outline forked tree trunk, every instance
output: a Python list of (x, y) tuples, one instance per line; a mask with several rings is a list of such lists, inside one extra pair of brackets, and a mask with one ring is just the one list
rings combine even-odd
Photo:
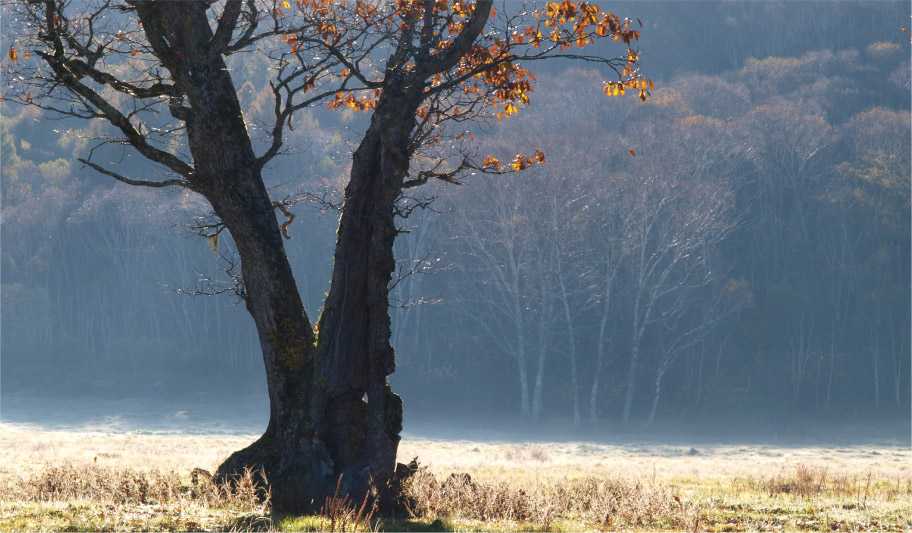
[[(353, 158), (353, 165), (338, 232), (331, 286), (318, 325), (319, 334), (313, 358), (299, 368), (267, 364), (267, 379), (281, 384), (290, 374), (302, 370), (303, 380), (283, 389), (285, 393), (270, 397), (273, 413), (266, 434), (249, 448), (238, 452), (219, 468), (220, 475), (233, 475), (249, 465), (265, 465), (273, 490), (273, 508), (288, 511), (308, 510), (321, 506), (326, 495), (332, 494), (341, 477), (341, 493), (358, 500), (369, 493), (385, 512), (397, 506), (398, 486), (396, 455), (402, 427), (402, 400), (392, 392), (386, 378), (395, 368), (388, 308), (388, 288), (395, 265), (393, 246), (397, 232), (392, 212), (409, 165), (405, 149), (413, 123), (414, 111), (400, 125), (383, 112), (382, 104), (376, 111), (371, 126)], [(273, 347), (264, 345), (264, 357)]]
[[(391, 208), (399, 189), (380, 178), (402, 176), (380, 145), (374, 128), (357, 154), (339, 234), (333, 284), (320, 325), (322, 332), (319, 346), (305, 311), (288, 260), (271, 201), (266, 190), (228, 70), (221, 55), (210, 51), (212, 36), (204, 2), (141, 3), (136, 8), (157, 55), (162, 58), (183, 93), (189, 147), (194, 160), (192, 183), (208, 200), (234, 240), (240, 256), (247, 309), (255, 321), (264, 360), (270, 403), (270, 419), (264, 435), (250, 446), (233, 454), (218, 468), (217, 476), (225, 481), (243, 473), (245, 469), (264, 470), (271, 490), (274, 511), (301, 511), (318, 508), (333, 492), (341, 475), (345, 493), (360, 499), (373, 483), (382, 489), (393, 478), (401, 420), (401, 402), (389, 389), (385, 378), (394, 368), (387, 309), (387, 287), (393, 267), (392, 245), (395, 234)], [(181, 50), (179, 59), (171, 50)]]

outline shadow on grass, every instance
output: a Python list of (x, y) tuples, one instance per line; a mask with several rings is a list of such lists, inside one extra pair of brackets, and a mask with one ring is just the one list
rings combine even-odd
[(433, 521), (419, 520), (399, 520), (386, 522), (382, 522), (380, 526), (380, 531), (387, 531), (392, 532), (396, 531), (407, 532), (434, 532), (455, 531), (452, 526), (439, 519)]
[[(273, 515), (271, 524), (265, 524), (267, 528), (256, 528), (244, 521), (252, 517), (246, 517), (226, 526), (225, 531), (267, 531), (272, 524), (272, 530), (285, 531), (303, 531), (307, 532), (326, 531), (332, 531), (325, 518), (319, 515)], [(434, 521), (413, 519), (380, 519), (378, 524), (373, 520), (370, 531), (393, 532), (446, 532), (455, 530), (453, 525), (438, 519)], [(335, 529), (339, 531), (368, 531), (363, 524), (355, 527), (350, 523), (343, 529)]]
[(276, 529), (273, 516), (253, 515), (245, 515), (236, 517), (223, 525), (219, 530), (233, 532), (240, 531), (263, 532), (275, 531)]

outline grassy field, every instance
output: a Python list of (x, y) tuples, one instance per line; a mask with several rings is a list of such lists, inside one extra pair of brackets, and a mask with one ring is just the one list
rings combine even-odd
[(413, 501), (411, 517), (378, 521), (355, 502), (330, 502), (321, 515), (302, 517), (270, 515), (269, 507), (256, 498), (257, 475), (225, 488), (191, 476), (193, 468), (212, 470), (226, 455), (255, 439), (252, 435), (182, 435), (116, 431), (48, 431), (21, 424), (0, 423), (0, 531), (193, 530), (295, 530), (620, 531), (689, 530), (698, 531), (788, 530), (833, 531), (909, 531), (912, 527), (912, 454), (907, 446), (896, 444), (820, 446), (779, 446), (766, 444), (668, 445), (655, 439), (623, 444), (599, 444), (588, 442), (489, 442), (406, 438), (400, 446), (400, 461), (417, 457), (423, 466), (408, 489)]

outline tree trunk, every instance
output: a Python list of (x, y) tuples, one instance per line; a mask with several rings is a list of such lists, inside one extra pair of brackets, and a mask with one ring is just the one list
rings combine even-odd
[[(393, 351), (389, 344), (388, 283), (394, 266), (392, 248), (395, 232), (391, 205), (399, 191), (388, 179), (403, 176), (385, 149), (381, 151), (375, 127), (369, 132), (355, 158), (339, 232), (333, 283), (320, 324), (323, 333), (318, 346), (295, 282), (276, 219), (246, 127), (231, 78), (221, 54), (211, 52), (212, 34), (204, 2), (141, 2), (136, 6), (148, 36), (185, 96), (188, 142), (194, 163), (192, 184), (206, 197), (232, 237), (240, 255), (246, 307), (255, 321), (265, 366), (271, 414), (265, 434), (248, 447), (231, 455), (219, 468), (216, 475), (224, 481), (242, 474), (246, 469), (263, 470), (271, 490), (273, 510), (293, 512), (317, 508), (332, 494), (341, 475), (344, 493), (358, 500), (370, 489), (371, 482), (382, 490), (393, 477), (401, 420), (401, 401), (390, 391), (385, 378), (393, 369)], [(182, 50), (179, 58), (171, 50)]]
[(660, 397), (661, 389), (661, 384), (663, 376), (665, 371), (660, 369), (656, 376), (654, 392), (654, 396), (651, 409), (646, 424), (648, 426), (652, 424), (654, 420), (658, 405)]
[(342, 491), (358, 497), (371, 489), (383, 508), (394, 505), (397, 489), (394, 479), (397, 451), (402, 425), (402, 400), (391, 391), (387, 378), (395, 369), (394, 350), (390, 343), (389, 286), (396, 265), (393, 248), (397, 232), (393, 212), (409, 167), (408, 144), (420, 95), (388, 88), (378, 104), (370, 126), (354, 155), (350, 180), (345, 192), (345, 202), (338, 232), (331, 285), (318, 326), (317, 358), (325, 387), (326, 441), (337, 462), (337, 472), (343, 474)]
[(640, 348), (641, 342), (652, 307), (652, 299), (647, 306), (643, 317), (640, 315), (641, 295), (638, 293), (635, 299), (633, 313), (633, 323), (631, 343), (631, 361), (627, 376), (625, 398), (622, 411), (622, 423), (626, 426), (629, 422), (633, 399), (635, 390), (640, 354)]
[(388, 287), (395, 264), (392, 248), (396, 233), (393, 216), (393, 205), (398, 195), (402, 169), (396, 168), (396, 160), (382, 144), (378, 126), (376, 117), (354, 156), (350, 182), (345, 191), (345, 202), (338, 232), (331, 286), (319, 324), (318, 356), (327, 389), (327, 414), (331, 437), (338, 454), (348, 466), (343, 481), (345, 492), (367, 490), (371, 478), (386, 480), (392, 478), (402, 419), (401, 399), (390, 391), (386, 377), (395, 370), (394, 352), (390, 342), (390, 321), (388, 311)]
[(569, 298), (563, 276), (560, 257), (557, 257), (558, 273), (558, 279), (561, 292), (561, 301), (563, 305), (564, 315), (568, 330), (568, 344), (571, 367), (571, 388), (573, 417), (575, 426), (581, 425), (581, 417), (579, 383), (578, 366), (574, 328), (570, 307)]
[(608, 253), (606, 262), (607, 274), (606, 272), (605, 283), (604, 306), (600, 324), (597, 351), (596, 367), (594, 371), (592, 387), (590, 395), (590, 419), (593, 424), (597, 421), (597, 404), (600, 381), (600, 376), (604, 362), (604, 356), (606, 341), (606, 334), (609, 316), (611, 309), (611, 300), (613, 284), (613, 273), (611, 269), (611, 255)]
[(830, 362), (830, 366), (826, 391), (826, 398), (824, 406), (824, 413), (828, 412), (830, 402), (832, 385), (833, 381), (836, 353), (835, 347), (836, 341), (836, 321), (833, 321), (831, 325), (831, 344), (829, 356)]
[(875, 321), (873, 335), (874, 336), (873, 343), (873, 394), (874, 406), (876, 410), (879, 410), (879, 342), (879, 314)]
[(531, 420), (536, 423), (539, 419), (543, 408), (543, 381), (548, 345), (548, 335), (550, 331), (547, 326), (547, 322), (551, 315), (552, 303), (550, 296), (550, 282), (546, 281), (543, 285), (543, 297), (541, 307), (538, 318), (538, 333), (537, 360), (534, 389), (533, 394), (531, 412)]
[(513, 261), (513, 271), (515, 274), (512, 290), (514, 295), (513, 302), (515, 320), (516, 324), (516, 340), (517, 344), (516, 353), (516, 357), (518, 368), (518, 375), (520, 382), (520, 411), (521, 418), (526, 420), (530, 418), (531, 413), (528, 380), (526, 344), (521, 297), (517, 280), (519, 276), (515, 262)]
[(639, 358), (639, 339), (634, 339), (631, 348), (631, 363), (628, 372), (626, 381), (627, 385), (626, 390), (622, 413), (622, 423), (626, 426), (629, 422), (638, 370)]
[[(590, 419), (593, 424), (597, 421), (597, 404), (600, 381), (600, 376), (604, 362), (604, 354), (606, 341), (605, 336), (610, 306), (609, 307), (610, 299), (606, 299), (605, 308), (600, 325), (597, 351), (596, 366), (593, 375), (593, 381), (590, 396)], [(611, 291), (607, 291), (609, 295)]]
[(207, 2), (139, 2), (136, 9), (156, 54), (161, 57), (184, 96), (185, 116), (180, 117), (186, 122), (189, 149), (194, 163), (191, 182), (207, 199), (233, 238), (240, 255), (246, 306), (255, 323), (264, 360), (270, 404), (270, 419), (264, 435), (251, 446), (232, 455), (219, 467), (218, 476), (224, 480), (241, 474), (245, 468), (263, 469), (270, 484), (275, 510), (303, 509), (330, 493), (334, 461), (321, 434), (322, 418), (312, 408), (321, 391), (315, 379), (314, 335), (293, 277), (271, 201), (262, 180), (261, 171), (250, 140), (230, 74), (220, 53), (211, 53), (212, 32), (206, 12)]
[[(896, 410), (902, 409), (901, 392), (901, 384), (902, 382), (904, 361), (908, 358), (908, 352), (906, 348), (906, 336), (905, 331), (908, 324), (908, 320), (904, 320), (900, 329), (899, 335), (900, 337), (898, 350), (896, 349), (894, 341), (893, 357), (894, 363), (893, 373), (894, 385), (894, 395)], [(891, 324), (891, 335), (892, 331), (892, 322)]]
[(531, 421), (536, 422), (539, 420), (543, 406), (542, 395), (544, 368), (546, 357), (546, 346), (543, 345), (539, 347), (538, 352), (534, 390), (531, 409)]

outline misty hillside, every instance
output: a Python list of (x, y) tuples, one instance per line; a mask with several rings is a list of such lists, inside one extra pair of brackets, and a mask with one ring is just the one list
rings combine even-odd
[[(648, 101), (605, 97), (598, 68), (552, 62), (541, 68), (530, 107), (513, 118), (467, 127), (485, 151), (507, 162), (518, 152), (543, 151), (547, 164), (507, 176), (465, 176), (463, 186), (426, 184), (403, 199), (397, 250), (400, 264), (391, 299), (397, 368), (392, 380), (409, 413), (485, 412), (520, 419), (676, 421), (712, 416), (777, 421), (794, 418), (908, 418), (910, 410), (910, 174), (910, 55), (908, 2), (622, 2), (605, 8), (642, 21), (641, 68), (657, 85)], [(225, 273), (238, 259), (228, 236), (215, 243), (196, 235), (211, 210), (202, 198), (186, 192), (130, 188), (78, 163), (107, 131), (99, 121), (49, 120), (38, 109), (2, 102), (0, 256), (0, 381), (3, 395), (93, 398), (168, 397), (204, 393), (213, 397), (255, 397), (266, 393), (257, 331), (233, 291), (237, 282)], [(363, 114), (314, 108), (299, 116), (286, 144), (289, 148), (263, 174), (274, 198), (306, 191), (313, 201), (297, 205), (286, 246), (307, 309), (319, 310), (330, 278), (338, 212), (334, 210), (349, 170), (352, 145), (367, 123)], [(264, 65), (239, 59), (231, 65), (247, 119), (267, 125), (273, 102)], [(150, 173), (143, 159), (118, 146), (103, 145), (97, 155), (133, 176)]]

